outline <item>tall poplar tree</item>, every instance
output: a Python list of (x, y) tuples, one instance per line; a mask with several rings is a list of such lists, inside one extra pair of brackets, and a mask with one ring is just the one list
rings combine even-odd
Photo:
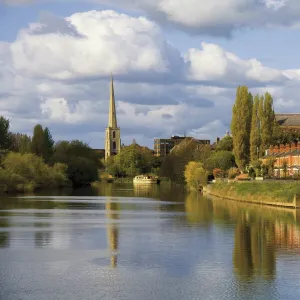
[(252, 113), (253, 99), (252, 95), (248, 91), (248, 87), (244, 86), (238, 86), (236, 94), (236, 99), (235, 103), (233, 107), (233, 111), (231, 125), (231, 130), (233, 138), (233, 150), (235, 157), (236, 163), (241, 170), (244, 170), (246, 166), (249, 162), (250, 156), (250, 137), (251, 119)]
[(31, 145), (31, 152), (37, 155), (38, 156), (43, 157), (45, 152), (45, 142), (44, 131), (41, 125), (39, 124), (37, 124), (34, 128), (32, 140)]
[(255, 95), (253, 106), (252, 113), (251, 132), (250, 137), (250, 158), (251, 162), (253, 162), (257, 160), (260, 149), (260, 127), (259, 108), (260, 100), (259, 95)]
[(266, 92), (264, 96), (263, 107), (263, 112), (261, 112), (261, 155), (264, 155), (264, 151), (269, 147), (272, 142), (275, 129), (275, 115), (273, 105), (273, 101), (272, 97), (270, 93)]

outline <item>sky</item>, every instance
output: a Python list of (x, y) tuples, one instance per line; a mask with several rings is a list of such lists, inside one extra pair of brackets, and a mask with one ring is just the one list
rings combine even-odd
[(222, 137), (230, 129), (231, 113), (237, 85), (247, 85), (253, 94), (269, 92), (273, 95), (275, 111), (279, 113), (300, 113), (300, 42), (300, 0), (294, 0), (156, 0), (0, 0), (0, 114), (10, 119), (11, 131), (31, 134), (36, 123), (49, 127), (55, 140), (82, 140), (94, 148), (104, 148), (104, 134), (108, 119), (110, 73), (114, 75), (115, 92), (118, 123), (121, 129), (122, 143), (129, 144), (135, 139), (137, 143), (153, 148), (153, 139), (185, 134), (201, 139), (210, 139), (213, 143), (217, 137)]

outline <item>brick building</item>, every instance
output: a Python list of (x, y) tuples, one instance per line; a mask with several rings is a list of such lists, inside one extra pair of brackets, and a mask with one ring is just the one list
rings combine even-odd
[(300, 174), (300, 141), (298, 144), (294, 143), (290, 144), (282, 144), (278, 146), (272, 146), (266, 151), (266, 155), (262, 159), (264, 164), (267, 164), (268, 160), (273, 159), (275, 160), (274, 167), (274, 174), (276, 177), (280, 177), (284, 176), (284, 166), (286, 163), (287, 176), (291, 176)]
[(300, 133), (300, 114), (298, 113), (292, 113), (290, 114), (276, 114), (275, 116), (276, 120), (280, 126), (281, 129), (286, 132), (295, 132)]

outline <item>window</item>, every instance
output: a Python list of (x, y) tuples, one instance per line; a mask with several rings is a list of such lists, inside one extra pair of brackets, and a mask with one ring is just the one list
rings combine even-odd
[(113, 150), (116, 150), (116, 143), (117, 142), (113, 141)]
[(116, 134), (114, 130), (113, 132), (113, 138), (117, 137), (116, 136)]

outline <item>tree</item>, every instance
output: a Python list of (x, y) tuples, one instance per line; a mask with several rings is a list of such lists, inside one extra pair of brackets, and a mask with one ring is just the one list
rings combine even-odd
[(45, 153), (45, 138), (44, 131), (41, 125), (39, 124), (37, 124), (34, 128), (31, 146), (31, 152), (37, 155), (37, 156), (44, 157)]
[(11, 135), (9, 130), (10, 126), (10, 121), (2, 116), (0, 116), (0, 151), (2, 150), (6, 150), (10, 149), (11, 145)]
[(46, 161), (52, 156), (54, 149), (54, 141), (51, 134), (47, 126), (44, 130), (44, 150), (43, 157)]
[(65, 141), (61, 141), (55, 144), (54, 149), (54, 153), (49, 162), (52, 164), (59, 162), (67, 165), (67, 176), (72, 182), (74, 186), (87, 185), (94, 181), (98, 180), (98, 168), (100, 165), (100, 161), (97, 154), (85, 143), (76, 140), (71, 142)]
[(233, 107), (233, 111), (231, 125), (231, 130), (233, 137), (233, 150), (235, 158), (236, 163), (241, 170), (244, 170), (246, 166), (249, 162), (250, 156), (250, 135), (251, 119), (253, 100), (252, 94), (248, 92), (248, 88), (245, 86), (238, 86), (236, 94), (236, 99), (235, 103)]
[(260, 150), (260, 125), (259, 106), (260, 102), (259, 95), (255, 95), (252, 113), (251, 131), (250, 138), (250, 158), (251, 162), (252, 162), (258, 159), (258, 155)]
[(31, 139), (28, 135), (24, 134), (16, 133), (12, 133), (11, 135), (12, 143), (11, 150), (17, 152), (24, 154), (26, 153), (30, 153), (31, 151)]
[(225, 137), (221, 139), (217, 145), (216, 150), (219, 151), (233, 151), (233, 138), (230, 136), (225, 136)]
[(186, 165), (184, 173), (185, 180), (189, 188), (194, 189), (202, 189), (207, 183), (207, 173), (204, 169), (202, 163), (193, 161), (191, 161)]
[(273, 101), (272, 97), (270, 93), (266, 92), (264, 97), (262, 101), (263, 101), (263, 112), (261, 108), (260, 110), (261, 126), (261, 154), (263, 155), (265, 150), (269, 147), (273, 139), (273, 135), (275, 131), (275, 115), (273, 107)]
[(226, 171), (231, 168), (234, 167), (235, 167), (235, 160), (234, 156), (231, 151), (216, 151), (218, 152), (214, 152), (205, 162), (204, 165), (205, 169), (211, 172), (215, 169), (220, 169), (224, 171)]

